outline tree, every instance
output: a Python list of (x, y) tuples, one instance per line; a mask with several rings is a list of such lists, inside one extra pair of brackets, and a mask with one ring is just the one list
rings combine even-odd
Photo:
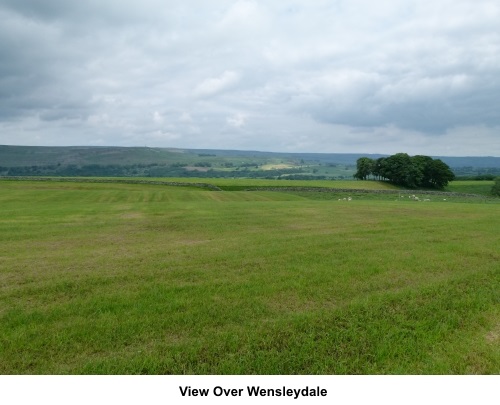
[(385, 175), (386, 169), (386, 158), (382, 157), (376, 160), (373, 165), (372, 172), (372, 173), (378, 181), (379, 180), (385, 179), (388, 177)]
[(384, 170), (385, 176), (389, 181), (397, 185), (413, 188), (417, 187), (421, 178), (421, 174), (416, 166), (415, 167), (409, 155), (405, 153), (398, 153), (387, 158), (386, 157)]
[(387, 157), (383, 157), (375, 160), (365, 157), (357, 159), (357, 171), (354, 177), (361, 180), (366, 180), (370, 174), (379, 180), (384, 179), (392, 183), (403, 187), (414, 188), (422, 187), (442, 189), (451, 181), (456, 177), (451, 170), (445, 163), (438, 159), (434, 159), (428, 156), (420, 155), (411, 157), (405, 153), (398, 153)]
[(455, 176), (447, 164), (446, 164), (439, 159), (435, 159), (430, 163), (428, 183), (433, 187), (438, 189), (442, 189), (447, 186), (450, 181), (454, 180)]
[(355, 178), (361, 180), (366, 180), (368, 176), (372, 173), (374, 162), (372, 159), (366, 157), (362, 157), (357, 160), (357, 171), (354, 175)]
[(431, 188), (435, 186), (431, 183), (432, 173), (432, 166), (434, 161), (431, 157), (422, 155), (417, 155), (412, 157), (412, 161), (415, 168), (419, 171), (420, 177), (418, 183), (418, 187), (426, 187)]
[(493, 195), (500, 196), (500, 177), (497, 177), (493, 186), (491, 192)]

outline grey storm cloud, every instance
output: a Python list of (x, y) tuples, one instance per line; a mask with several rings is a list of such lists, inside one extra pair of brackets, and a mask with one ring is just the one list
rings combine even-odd
[(437, 155), (476, 154), (500, 155), (500, 6), (497, 0), (377, 1), (357, 0), (266, 1), (249, 0), (175, 1), (90, 0), (81, 3), (61, 0), (0, 0), (0, 144), (61, 145), (105, 145), (249, 149), (287, 151), (392, 153), (402, 151)]

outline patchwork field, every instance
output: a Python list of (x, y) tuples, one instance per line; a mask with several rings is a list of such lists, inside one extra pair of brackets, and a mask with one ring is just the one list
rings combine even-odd
[[(291, 191), (240, 191), (246, 186), (265, 186), (254, 180), (217, 180), (213, 183), (226, 191), (147, 184), (0, 181), (0, 374), (500, 374), (500, 203), (479, 198), (437, 198), (425, 203), (390, 195), (342, 200), (348, 193), (323, 193)], [(335, 182), (336, 187), (358, 187), (364, 182)], [(368, 182), (373, 189), (389, 186)], [(308, 186), (329, 186), (304, 182)]]

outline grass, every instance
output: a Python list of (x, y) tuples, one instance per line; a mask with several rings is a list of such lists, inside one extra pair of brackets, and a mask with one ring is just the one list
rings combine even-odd
[(464, 193), (479, 194), (483, 195), (492, 196), (491, 191), (495, 181), (475, 181), (469, 180), (471, 181), (453, 181), (446, 187), (446, 191)]
[(177, 178), (156, 178), (145, 177), (141, 178), (129, 178), (132, 180), (153, 180), (192, 183), (206, 183), (214, 185), (228, 191), (233, 191), (244, 190), (248, 188), (269, 187), (295, 187), (340, 188), (357, 190), (397, 190), (398, 187), (385, 182), (377, 181), (327, 180), (289, 180), (238, 178), (185, 178), (181, 177)]
[(321, 201), (308, 194), (262, 191), (210, 191), (192, 188), (149, 185), (1, 181), (0, 186), (0, 373), (5, 374), (499, 374), (500, 370), (500, 282), (499, 255), (500, 204), (459, 203), (451, 204), (385, 200)]

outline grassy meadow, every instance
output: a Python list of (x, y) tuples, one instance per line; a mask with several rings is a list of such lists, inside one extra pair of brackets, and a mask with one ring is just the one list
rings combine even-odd
[(494, 181), (472, 181), (454, 181), (449, 184), (446, 188), (447, 191), (454, 192), (467, 193), (487, 195), (491, 195), (491, 190), (494, 184)]
[[(337, 201), (350, 193), (333, 194), (295, 191), (240, 191), (247, 186), (264, 186), (255, 180), (216, 179), (212, 182), (226, 191), (147, 184), (0, 181), (0, 374), (500, 374), (500, 200), (485, 205), (483, 199), (437, 198), (425, 203), (390, 195)], [(363, 182), (316, 184), (305, 182), (307, 186), (361, 187)], [(385, 188), (385, 183), (368, 182), (362, 187)]]

